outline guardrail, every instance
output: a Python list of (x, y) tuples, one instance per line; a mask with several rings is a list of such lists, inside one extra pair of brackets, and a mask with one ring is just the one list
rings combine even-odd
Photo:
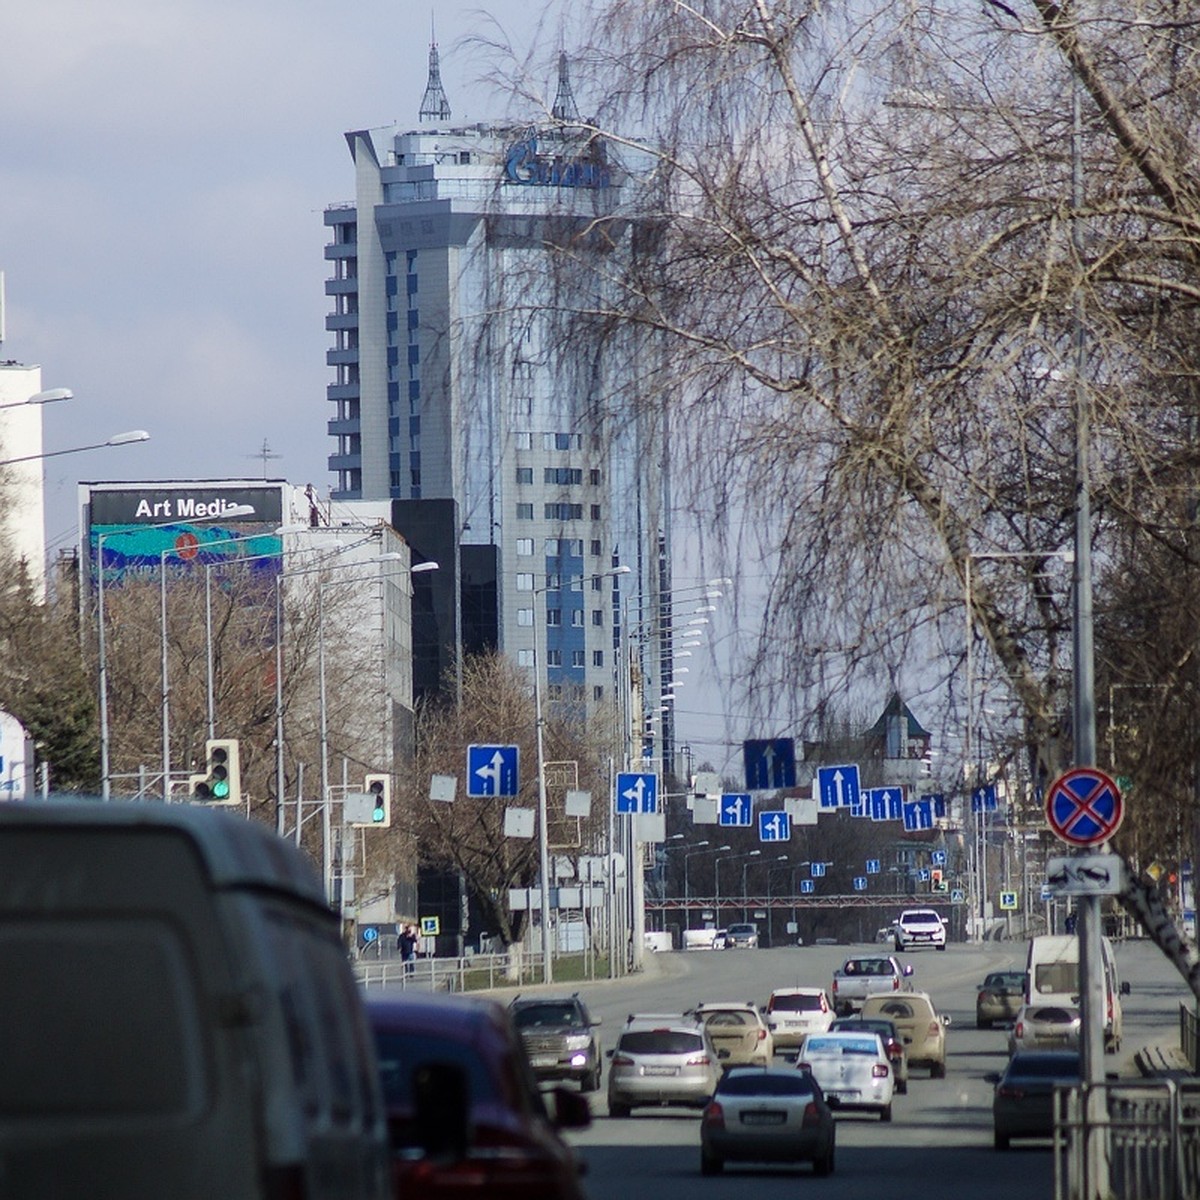
[[(541, 953), (525, 951), (517, 953), (511, 952), (501, 954), (418, 958), (407, 963), (396, 957), (359, 961), (354, 964), (355, 975), (363, 988), (415, 989), (442, 992), (467, 992), (509, 987), (522, 987), (540, 984), (544, 976)], [(565, 987), (576, 981), (608, 976), (607, 960), (593, 954), (555, 955), (553, 960), (555, 980)]]
[[(1090, 1138), (1101, 1138), (1108, 1172), (1108, 1195), (1146, 1200), (1192, 1200), (1200, 1194), (1200, 1082), (1152, 1081), (1109, 1082), (1055, 1091), (1055, 1200), (1079, 1200), (1097, 1195), (1098, 1181), (1088, 1179), (1087, 1150)], [(1084, 1122), (1089, 1096), (1094, 1089), (1103, 1091), (1105, 1119), (1099, 1129)]]
[(1193, 1073), (1200, 1075), (1200, 1016), (1185, 1004), (1180, 1003), (1180, 1047)]

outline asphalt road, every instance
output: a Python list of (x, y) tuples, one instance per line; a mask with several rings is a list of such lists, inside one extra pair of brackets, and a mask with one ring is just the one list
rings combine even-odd
[[(933, 1081), (925, 1070), (914, 1070), (908, 1094), (896, 1097), (892, 1123), (850, 1114), (838, 1116), (837, 1169), (830, 1179), (813, 1179), (808, 1168), (728, 1167), (720, 1177), (700, 1178), (698, 1113), (686, 1110), (637, 1110), (626, 1119), (608, 1118), (604, 1089), (592, 1098), (593, 1125), (570, 1136), (587, 1165), (587, 1189), (592, 1200), (738, 1200), (792, 1196), (796, 1188), (817, 1191), (828, 1200), (928, 1200), (1052, 1200), (1054, 1167), (1049, 1143), (1019, 1142), (1007, 1153), (992, 1149), (991, 1088), (983, 1075), (1002, 1069), (1007, 1056), (1004, 1030), (977, 1031), (974, 1024), (975, 987), (990, 969), (1024, 967), (1025, 943), (1003, 943), (984, 946), (952, 945), (945, 953), (925, 950), (899, 956), (914, 965), (913, 987), (931, 992), (939, 1009), (949, 1014), (947, 1078)], [(650, 955), (643, 975), (579, 988), (595, 1016), (601, 1017), (602, 1044), (611, 1048), (626, 1016), (632, 1011), (677, 1012), (705, 1000), (751, 1000), (762, 1005), (773, 988), (787, 985), (828, 986), (832, 970), (852, 953), (889, 948), (844, 946)], [(1134, 1053), (1145, 1043), (1177, 1036), (1179, 1002), (1190, 994), (1166, 959), (1149, 942), (1129, 942), (1117, 947), (1118, 968), (1133, 990), (1125, 1000), (1125, 1039), (1120, 1053), (1107, 1057), (1108, 1070), (1135, 1077)]]

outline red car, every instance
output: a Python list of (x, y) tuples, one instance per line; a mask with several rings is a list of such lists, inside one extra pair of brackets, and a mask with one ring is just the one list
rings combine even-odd
[(557, 1131), (563, 1127), (582, 1127), (591, 1122), (587, 1099), (573, 1089), (557, 1088), (551, 1095), (553, 1115), (535, 1081), (523, 1045), (504, 1006), (487, 999), (408, 993), (400, 997), (367, 1001), (367, 1015), (374, 1037), (391, 1140), (393, 1190), (396, 1200), (476, 1197), (485, 1200), (586, 1200), (580, 1180), (581, 1163)]

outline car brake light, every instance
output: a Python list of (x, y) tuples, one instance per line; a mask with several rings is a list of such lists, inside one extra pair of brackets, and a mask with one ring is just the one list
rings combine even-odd
[(618, 1054), (613, 1057), (612, 1062), (612, 1066), (633, 1066), (634, 1062), (633, 1058), (627, 1055)]
[(1015, 1039), (1020, 1040), (1025, 1036), (1024, 1031), (1023, 1022), (1019, 1021), (1015, 1024), (1014, 1031), (1014, 1035)]
[(997, 1094), (1006, 1099), (1018, 1100), (1024, 1097), (1025, 1093), (1023, 1088), (1018, 1087), (1011, 1084), (1005, 1084), (998, 1087)]
[(893, 977), (892, 982), (892, 990), (899, 990), (899, 980), (897, 977)]
[(828, 1006), (823, 992), (820, 998), (820, 1009), (823, 1013), (828, 1011)]
[(872, 1069), (872, 1075), (876, 1078), (883, 1078), (887, 1077), (889, 1073), (889, 1069), (888, 1065), (880, 1063), (875, 1063)]
[(702, 1123), (712, 1128), (725, 1128), (725, 1123), (722, 1105), (715, 1101), (711, 1101), (704, 1110), (702, 1116)]
[(931, 1022), (928, 1029), (928, 1037), (937, 1037), (940, 1027), (939, 1022)]
[(686, 1060), (686, 1065), (691, 1066), (706, 1066), (711, 1064), (711, 1058), (706, 1053), (698, 1056), (692, 1057)]
[(767, 1030), (764, 1028), (760, 1028), (758, 1032), (758, 1040), (761, 1041), (765, 1040), (767, 1036)]
[(807, 1062), (797, 1062), (797, 1069), (803, 1071), (812, 1072), (811, 1064)]
[(819, 1110), (815, 1102), (809, 1102), (805, 1108), (802, 1120), (803, 1125), (819, 1124), (820, 1116)]

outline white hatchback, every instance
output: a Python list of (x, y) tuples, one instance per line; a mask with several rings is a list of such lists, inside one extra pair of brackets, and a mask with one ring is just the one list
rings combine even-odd
[(820, 1086), (830, 1106), (836, 1109), (861, 1109), (877, 1112), (883, 1122), (891, 1121), (894, 1084), (893, 1072), (879, 1034), (872, 1032), (831, 1031), (808, 1036), (801, 1045), (797, 1063), (798, 1069), (810, 1072)]
[(827, 1031), (834, 1018), (833, 1008), (824, 989), (811, 987), (779, 988), (771, 993), (765, 1011), (767, 1025), (773, 1035), (775, 1052), (797, 1048), (808, 1034)]

